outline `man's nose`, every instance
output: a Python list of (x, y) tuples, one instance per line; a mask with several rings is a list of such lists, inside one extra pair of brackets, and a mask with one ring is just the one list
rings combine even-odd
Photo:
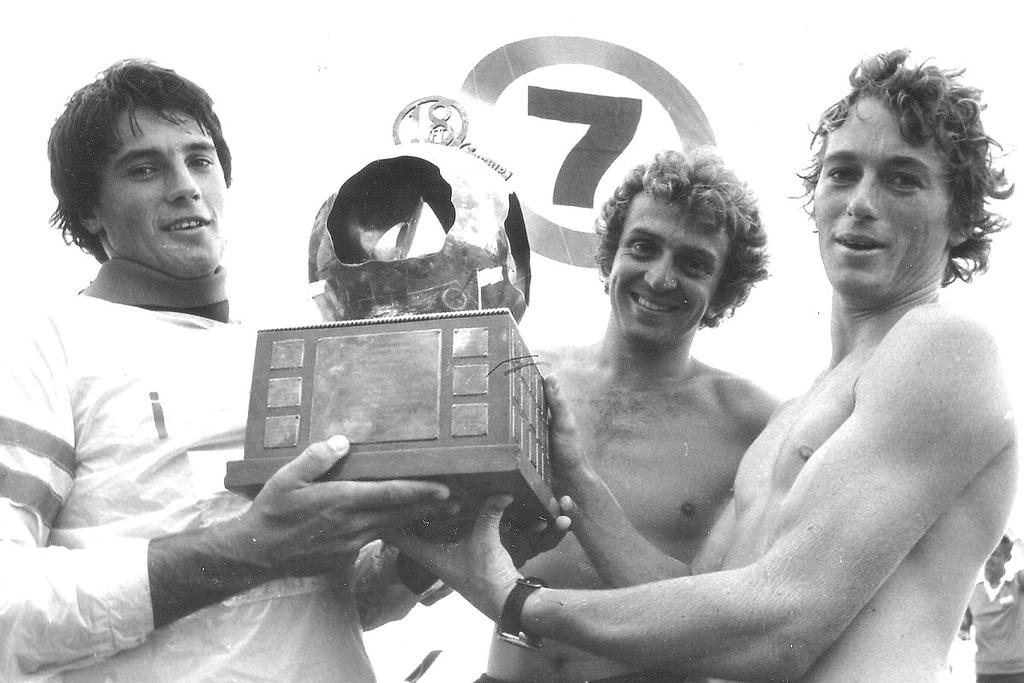
[(679, 283), (675, 272), (674, 265), (671, 258), (664, 257), (650, 264), (650, 268), (647, 270), (646, 279), (649, 286), (655, 291), (663, 291), (675, 289)]
[(875, 218), (877, 201), (876, 194), (876, 184), (871, 177), (865, 175), (851, 191), (847, 207), (847, 214), (857, 220)]
[(191, 170), (185, 163), (177, 163), (173, 167), (168, 179), (168, 196), (171, 201), (187, 200), (196, 201), (201, 197), (201, 192), (200, 187)]

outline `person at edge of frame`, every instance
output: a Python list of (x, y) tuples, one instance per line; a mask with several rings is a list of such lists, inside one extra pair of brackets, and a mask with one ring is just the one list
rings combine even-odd
[(1024, 612), (1021, 601), (1024, 596), (1024, 571), (1018, 570), (1007, 577), (1006, 566), (1011, 559), (1014, 543), (1005, 533), (983, 566), (983, 580), (976, 583), (970, 597), (958, 635), (963, 641), (971, 638), (972, 628), (977, 649), (975, 655), (975, 674), (978, 683), (1024, 683)]

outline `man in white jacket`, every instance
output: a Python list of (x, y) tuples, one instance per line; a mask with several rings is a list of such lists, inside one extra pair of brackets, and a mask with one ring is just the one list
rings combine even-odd
[[(361, 640), (361, 627), (405, 613), (419, 597), (398, 582), (398, 550), (370, 542), (412, 518), (443, 511), (449, 491), (441, 484), (422, 482), (314, 482), (349, 449), (343, 436), (313, 446), (274, 476), (252, 503), (222, 488), (226, 461), (241, 459), (255, 334), (228, 321), (222, 256), (224, 207), (232, 159), (207, 92), (176, 73), (142, 60), (116, 63), (74, 95), (50, 132), (51, 181), (59, 204), (52, 221), (65, 237), (102, 262), (97, 278), (80, 295), (6, 326), (0, 357), (0, 583), (0, 680), (374, 680)], [(417, 584), (416, 567), (404, 562), (404, 577)]]

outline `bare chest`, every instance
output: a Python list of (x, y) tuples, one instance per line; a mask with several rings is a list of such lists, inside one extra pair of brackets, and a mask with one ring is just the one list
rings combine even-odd
[(690, 391), (666, 391), (635, 395), (612, 393), (589, 396), (578, 402), (577, 417), (592, 464), (611, 489), (637, 529), (670, 554), (689, 559), (706, 536), (725, 502), (729, 499), (738, 464), (749, 443), (749, 438), (728, 416), (698, 393)]
[(772, 419), (762, 434), (755, 441), (737, 474), (735, 495), (736, 511), (735, 543), (731, 546), (727, 566), (742, 565), (761, 555), (772, 536), (773, 521), (806, 466), (817, 457), (820, 448), (853, 413), (855, 385), (860, 366), (837, 369), (825, 376), (803, 396), (783, 406)]

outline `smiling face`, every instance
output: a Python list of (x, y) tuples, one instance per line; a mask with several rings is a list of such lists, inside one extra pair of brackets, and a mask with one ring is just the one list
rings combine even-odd
[(103, 168), (99, 197), (91, 217), (84, 220), (87, 229), (100, 238), (108, 257), (131, 260), (177, 278), (196, 278), (211, 274), (221, 261), (224, 243), (220, 229), (226, 185), (213, 141), (192, 118), (181, 116), (181, 124), (165, 120), (148, 108), (136, 111), (137, 129), (133, 131), (127, 112), (121, 112), (115, 129), (122, 145)]
[(715, 227), (691, 219), (669, 204), (642, 192), (632, 200), (623, 225), (623, 230), (608, 278), (608, 289), (611, 300), (612, 316), (623, 339), (630, 343), (661, 348), (671, 347), (692, 339), (708, 307), (720, 278), (729, 246), (729, 240), (725, 233)]
[(818, 228), (820, 253), (828, 276), (836, 293), (856, 307), (888, 306), (939, 290), (951, 246), (957, 242), (949, 222), (950, 197), (945, 178), (945, 163), (933, 141), (916, 147), (904, 140), (894, 116), (877, 98), (859, 101), (846, 121), (826, 138), (821, 174), (814, 192), (814, 217)]

